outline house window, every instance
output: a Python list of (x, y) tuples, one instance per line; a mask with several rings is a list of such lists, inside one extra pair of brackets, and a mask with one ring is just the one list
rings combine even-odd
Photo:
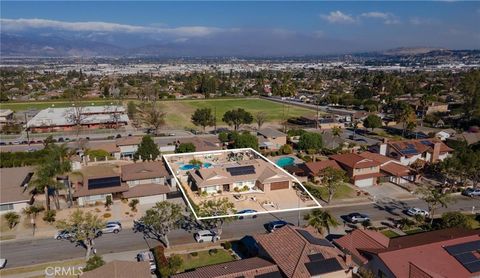
[(7, 211), (12, 210), (14, 209), (14, 205), (12, 204), (2, 204), (4, 205), (0, 205), (0, 211)]

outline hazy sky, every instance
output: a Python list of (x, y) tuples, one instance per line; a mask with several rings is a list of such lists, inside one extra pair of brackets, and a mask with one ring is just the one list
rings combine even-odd
[(249, 47), (279, 49), (278, 53), (289, 50), (293, 52), (318, 53), (383, 49), (395, 47), (421, 46), (453, 48), (480, 48), (480, 2), (346, 2), (151, 2), (102, 2), (94, 1), (72, 2), (47, 2), (1, 1), (1, 30), (8, 33), (34, 31), (67, 33), (93, 37), (104, 36), (116, 43), (135, 44), (128, 38), (140, 37), (147, 43), (158, 42), (191, 43), (208, 45), (216, 42), (224, 48)]

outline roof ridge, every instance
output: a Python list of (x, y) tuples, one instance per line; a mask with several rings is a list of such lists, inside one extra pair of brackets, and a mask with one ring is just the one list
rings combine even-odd
[[(390, 239), (388, 239), (388, 246), (386, 246), (374, 238), (372, 237), (367, 233), (366, 234), (366, 230), (355, 229), (358, 231), (359, 231), (366, 236), (382, 246), (385, 246), (383, 247), (388, 248), (390, 244)], [(381, 235), (384, 235), (380, 233), (378, 233)]]

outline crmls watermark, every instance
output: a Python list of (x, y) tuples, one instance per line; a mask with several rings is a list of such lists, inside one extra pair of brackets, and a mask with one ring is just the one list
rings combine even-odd
[(44, 272), (45, 272), (46, 277), (69, 276), (81, 276), (83, 273), (83, 267), (81, 266), (68, 266), (64, 267), (56, 266), (48, 266), (50, 267), (46, 267)]

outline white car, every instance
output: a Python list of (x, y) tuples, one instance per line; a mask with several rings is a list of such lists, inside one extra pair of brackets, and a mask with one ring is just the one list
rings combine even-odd
[(99, 236), (105, 233), (115, 233), (115, 234), (119, 233), (122, 229), (123, 228), (119, 225), (114, 223), (109, 223), (101, 230), (97, 232), (97, 236)]
[(150, 263), (150, 269), (151, 273), (154, 273), (156, 270), (156, 265), (153, 253), (150, 251), (144, 251), (137, 254), (137, 261), (140, 262), (145, 261)]
[(0, 269), (1, 269), (5, 268), (7, 261), (6, 259), (0, 258)]
[(413, 207), (411, 208), (409, 208), (406, 212), (407, 215), (412, 216), (420, 215), (424, 217), (428, 217), (429, 215), (428, 211), (419, 208)]
[(194, 235), (195, 240), (199, 243), (211, 241), (209, 242), (215, 242), (219, 240), (220, 240), (220, 236), (215, 233), (215, 232), (208, 230), (201, 230), (197, 232)]

